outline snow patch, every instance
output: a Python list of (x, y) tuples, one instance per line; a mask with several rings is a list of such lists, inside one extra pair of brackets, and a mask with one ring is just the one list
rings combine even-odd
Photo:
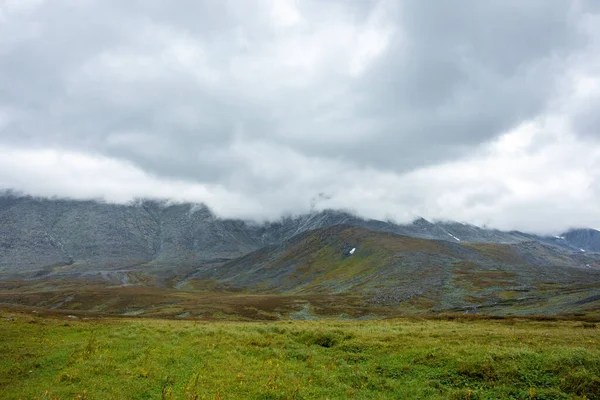
[(354, 253), (356, 249), (357, 248), (352, 248), (349, 252), (350, 255), (354, 254)]
[(565, 240), (565, 238), (561, 236), (553, 236), (557, 239)]
[(585, 252), (585, 250), (581, 248), (580, 249), (581, 252)]
[(448, 232), (446, 232), (447, 234), (453, 238), (458, 241), (462, 241), (460, 239)]

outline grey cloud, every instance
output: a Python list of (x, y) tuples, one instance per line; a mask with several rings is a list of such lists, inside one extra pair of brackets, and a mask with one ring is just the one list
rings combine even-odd
[[(132, 163), (153, 176), (203, 183), (216, 183), (249, 196), (282, 188), (282, 181), (292, 189), (298, 174), (291, 169), (271, 176), (254, 165), (269, 156), (269, 165), (285, 164), (290, 152), (320, 165), (346, 165), (361, 170), (400, 174), (464, 157), (507, 131), (547, 111), (572, 60), (591, 40), (581, 26), (583, 18), (599, 11), (593, 2), (570, 2), (558, 0), (441, 2), (405, 1), (297, 1), (298, 21), (277, 20), (267, 1), (126, 1), (75, 1), (57, 0), (18, 10), (0, 9), (0, 145), (22, 148), (52, 148), (98, 154)], [(593, 136), (600, 124), (591, 106), (575, 111), (575, 129)], [(308, 199), (325, 189), (332, 178), (319, 177), (317, 186), (299, 182)], [(270, 149), (244, 157), (240, 154), (247, 143)], [(484, 201), (474, 197), (472, 203)]]
[[(181, 147), (202, 147), (206, 143), (226, 144), (234, 134), (236, 124), (247, 125), (251, 135), (282, 141), (281, 132), (294, 132), (289, 142), (306, 153), (329, 157), (348, 154), (347, 158), (370, 165), (402, 170), (449, 155), (456, 156), (456, 150), (482, 143), (540, 110), (556, 78), (557, 61), (551, 56), (570, 52), (578, 39), (576, 25), (568, 18), (568, 2), (532, 2), (448, 3), (433, 6), (409, 0), (402, 9), (391, 12), (389, 23), (396, 29), (388, 48), (365, 75), (355, 79), (327, 72), (328, 65), (317, 65), (325, 74), (298, 90), (285, 90), (285, 75), (282, 82), (263, 82), (264, 88), (275, 87), (275, 101), (262, 99), (259, 84), (254, 92), (249, 92), (227, 73), (233, 59), (239, 58), (242, 45), (236, 42), (236, 34), (249, 35), (250, 50), (270, 45), (275, 34), (266, 21), (267, 16), (244, 3), (184, 2), (176, 6), (158, 1), (144, 2), (45, 3), (29, 17), (39, 26), (40, 37), (13, 46), (1, 63), (2, 75), (12, 77), (3, 84), (4, 102), (24, 107), (30, 113), (17, 133), (45, 130), (49, 140), (62, 145), (104, 147), (106, 138), (114, 131), (139, 131), (158, 136), (168, 135)], [(173, 30), (173, 34), (194, 40), (204, 47), (206, 63), (224, 77), (217, 85), (192, 83), (188, 72), (171, 69), (177, 62), (169, 59), (163, 67), (140, 64), (137, 68), (158, 68), (158, 75), (147, 80), (119, 82), (92, 69), (84, 82), (73, 82), (82, 67), (103, 52), (143, 57), (154, 63), (165, 62), (160, 43), (156, 43), (156, 29)], [(180, 160), (190, 160), (178, 169), (161, 171), (162, 166), (131, 149), (106, 146), (107, 153), (131, 158), (147, 168), (155, 167), (157, 173), (185, 173), (196, 165), (185, 151)], [(312, 104), (320, 91), (335, 90), (341, 96), (320, 112), (344, 113), (329, 123), (322, 123)], [(327, 144), (313, 138), (312, 132), (326, 137), (334, 131), (352, 131), (357, 126), (364, 140)], [(376, 3), (357, 3), (348, 13), (359, 23), (368, 17)], [(175, 110), (183, 105), (194, 109), (198, 118), (188, 126), (180, 126)], [(317, 10), (311, 5), (304, 7), (307, 21), (318, 20)], [(434, 151), (425, 144), (436, 140)], [(38, 131), (31, 140), (40, 140)]]
[(600, 140), (600, 95), (591, 99), (580, 109), (573, 116), (573, 125), (575, 132), (584, 137), (592, 139)]
[(395, 155), (414, 154), (409, 164), (399, 167), (411, 167), (423, 156), (426, 163), (467, 151), (530, 118), (543, 110), (554, 91), (556, 82), (564, 67), (563, 60), (585, 42), (578, 29), (577, 20), (569, 16), (569, 3), (561, 1), (549, 2), (545, 1), (529, 2), (512, 1), (476, 2), (446, 2), (442, 4), (413, 1), (407, 1), (400, 23), (408, 45), (400, 43), (370, 71), (361, 88), (368, 99), (362, 112), (356, 110), (359, 115), (368, 113), (380, 121), (386, 121), (386, 126), (374, 133), (377, 151), (365, 152), (375, 159), (389, 160), (392, 168), (398, 164), (392, 160)]

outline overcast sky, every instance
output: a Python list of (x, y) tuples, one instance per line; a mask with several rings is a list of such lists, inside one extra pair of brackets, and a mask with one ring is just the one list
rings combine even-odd
[(573, 226), (600, 227), (600, 2), (557, 0), (386, 1), (366, 0), (192, 0), (0, 0), (0, 188), (13, 188), (33, 195), (96, 198), (124, 203), (138, 197), (156, 197), (205, 203), (221, 216), (262, 219), (323, 208), (344, 208), (367, 217), (405, 222), (420, 216), (430, 219), (450, 219), (501, 228), (551, 233)]

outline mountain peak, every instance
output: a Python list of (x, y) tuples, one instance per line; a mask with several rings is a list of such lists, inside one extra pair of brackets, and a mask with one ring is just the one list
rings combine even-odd
[(431, 222), (422, 217), (419, 217), (413, 221), (412, 224), (412, 225), (419, 226), (429, 226), (433, 225)]

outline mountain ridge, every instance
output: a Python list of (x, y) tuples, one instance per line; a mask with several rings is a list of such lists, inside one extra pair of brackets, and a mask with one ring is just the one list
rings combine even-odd
[[(580, 309), (575, 305), (569, 304), (595, 298), (598, 293), (596, 282), (600, 279), (600, 255), (561, 252), (556, 246), (537, 242), (521, 242), (510, 244), (471, 242), (456, 243), (451, 241), (415, 238), (348, 225), (336, 225), (303, 232), (281, 243), (264, 247), (239, 258), (214, 267), (198, 269), (185, 283), (189, 287), (206, 282), (217, 282), (225, 288), (246, 293), (302, 296), (315, 295), (338, 295), (359, 296), (370, 306), (400, 307), (406, 310), (415, 309), (423, 311), (464, 310), (469, 307), (486, 308), (495, 312), (522, 307), (530, 307), (529, 314), (538, 307), (551, 313)], [(585, 307), (596, 307), (591, 300)]]
[[(250, 313), (258, 318), (276, 318), (280, 315), (327, 315), (340, 312), (355, 316), (450, 312), (483, 312), (520, 315), (543, 314), (596, 315), (599, 311), (600, 253), (581, 250), (578, 246), (595, 247), (596, 230), (574, 230), (557, 237), (544, 237), (518, 232), (504, 232), (448, 221), (434, 223), (421, 218), (405, 226), (384, 221), (362, 219), (347, 212), (327, 210), (260, 224), (246, 221), (222, 219), (201, 205), (141, 201), (128, 205), (116, 205), (92, 201), (56, 200), (22, 197), (0, 198), (0, 303), (128, 314), (156, 312), (172, 316), (212, 312)], [(271, 302), (282, 306), (272, 311)]]
[(51, 199), (6, 194), (0, 197), (0, 273), (29, 272), (67, 267), (80, 270), (110, 270), (140, 266), (158, 268), (191, 267), (234, 259), (266, 246), (277, 244), (304, 232), (324, 227), (344, 224), (399, 235), (459, 243), (467, 242), (515, 243), (533, 241), (551, 245), (569, 251), (600, 252), (600, 232), (590, 229), (573, 230), (556, 237), (545, 237), (516, 231), (506, 232), (451, 221), (431, 222), (421, 218), (409, 224), (400, 225), (392, 222), (364, 219), (344, 211), (327, 210), (296, 216), (286, 216), (277, 221), (261, 223), (219, 218), (207, 206), (188, 203), (173, 204), (152, 200), (142, 200), (126, 205), (113, 204), (95, 201)]

